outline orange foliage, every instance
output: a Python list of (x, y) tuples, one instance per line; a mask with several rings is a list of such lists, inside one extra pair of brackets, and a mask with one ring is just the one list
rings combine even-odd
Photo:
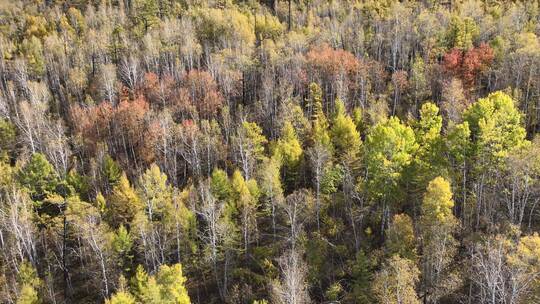
[(202, 117), (210, 117), (216, 114), (218, 110), (222, 107), (224, 100), (223, 96), (219, 91), (216, 83), (212, 76), (207, 71), (200, 71), (195, 69), (188, 72), (185, 76), (181, 83), (181, 88), (179, 94), (179, 105), (188, 110), (193, 106)]
[(482, 43), (479, 47), (468, 49), (470, 50), (465, 51), (455, 48), (446, 54), (444, 55), (443, 64), (444, 69), (451, 73), (456, 77), (460, 78), (465, 86), (471, 87), (477, 82), (477, 76), (489, 66), (494, 58), (494, 53), (491, 47), (485, 43)]
[(145, 74), (144, 79), (144, 85), (143, 90), (146, 97), (148, 101), (152, 106), (157, 105), (163, 107), (169, 104), (174, 98), (173, 96), (175, 91), (175, 83), (174, 79), (170, 76), (166, 75), (161, 79), (154, 73), (149, 72)]
[(107, 143), (111, 154), (119, 155), (119, 159), (125, 162), (134, 161), (138, 162), (141, 161), (147, 164), (151, 163), (154, 158), (154, 141), (157, 137), (155, 125), (146, 119), (149, 108), (148, 103), (141, 95), (134, 100), (129, 100), (126, 98), (122, 98), (118, 105), (114, 106), (108, 101), (103, 102), (98, 105), (87, 107), (75, 106), (71, 108), (71, 116), (75, 133), (82, 141), (82, 144), (86, 151), (92, 155), (96, 152), (96, 148), (100, 142)]
[(320, 73), (322, 77), (327, 77), (327, 79), (332, 79), (343, 73), (347, 74), (349, 76), (353, 76), (358, 70), (360, 66), (359, 60), (351, 53), (340, 49), (336, 50), (325, 44), (319, 48), (315, 48), (310, 50), (307, 55), (307, 60), (311, 67)]

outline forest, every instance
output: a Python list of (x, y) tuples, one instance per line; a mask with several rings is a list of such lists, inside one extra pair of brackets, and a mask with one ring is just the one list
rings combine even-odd
[(421, 304), (540, 304), (540, 0), (0, 0), (0, 303), (21, 304), (103, 303), (108, 304)]

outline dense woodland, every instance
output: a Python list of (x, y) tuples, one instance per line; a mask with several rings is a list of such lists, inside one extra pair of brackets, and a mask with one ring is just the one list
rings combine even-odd
[(287, 0), (247, 1), (239, 0), (0, 0), (0, 303), (100, 303), (117, 304), (156, 303), (305, 304), (309, 303), (410, 304), (428, 303), (507, 304), (540, 303), (540, 136), (540, 18), (540, 1), (496, 0)]

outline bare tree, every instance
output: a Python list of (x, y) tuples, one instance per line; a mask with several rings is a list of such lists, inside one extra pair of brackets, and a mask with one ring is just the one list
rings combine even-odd
[(299, 251), (292, 249), (281, 256), (279, 262), (281, 273), (281, 277), (280, 281), (274, 282), (272, 286), (272, 294), (275, 304), (299, 304), (310, 303), (310, 300), (308, 292), (308, 287), (306, 282), (307, 266), (302, 259), (302, 255)]
[(119, 72), (121, 80), (125, 83), (132, 93), (137, 89), (141, 80), (142, 75), (140, 66), (138, 61), (135, 56), (130, 56), (122, 58), (120, 65)]
[(317, 226), (320, 230), (320, 205), (321, 207), (320, 198), (321, 184), (324, 173), (324, 170), (330, 156), (328, 149), (323, 145), (318, 142), (315, 146), (308, 149), (307, 154), (312, 167), (316, 193), (315, 199), (315, 203)]
[(300, 234), (305, 223), (309, 218), (309, 216), (312, 210), (312, 198), (310, 193), (307, 190), (303, 189), (295, 192), (286, 197), (282, 204), (282, 208), (285, 214), (287, 222), (289, 226), (289, 234), (288, 238), (291, 243), (291, 246), (294, 251), (296, 245), (296, 241)]
[(116, 66), (112, 64), (106, 64), (101, 67), (101, 72), (100, 83), (99, 88), (102, 95), (102, 98), (111, 102), (115, 102), (116, 92), (116, 84), (117, 80), (116, 71)]
[(37, 231), (32, 220), (32, 202), (27, 195), (15, 189), (11, 189), (6, 192), (5, 198), (0, 201), (0, 248), (2, 259), (6, 264), (6, 266), (13, 267), (15, 270), (22, 261), (27, 260), (35, 265), (37, 261), (36, 240)]
[[(199, 202), (198, 207), (195, 211), (202, 219), (205, 225), (200, 236), (205, 246), (206, 254), (207, 259), (212, 263), (215, 277), (221, 297), (224, 300), (227, 294), (228, 270), (228, 264), (227, 251), (225, 247), (231, 237), (231, 232), (230, 223), (223, 218), (225, 209), (225, 204), (214, 197), (210, 190), (209, 180), (201, 182), (197, 190), (199, 198)], [(223, 278), (221, 281), (218, 266), (218, 262), (224, 254), (225, 260), (223, 271)]]

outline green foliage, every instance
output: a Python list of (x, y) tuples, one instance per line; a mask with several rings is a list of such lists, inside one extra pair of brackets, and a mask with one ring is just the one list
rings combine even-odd
[(133, 258), (132, 249), (133, 245), (133, 241), (130, 234), (127, 230), (123, 224), (118, 229), (113, 238), (112, 245), (115, 252), (120, 258), (119, 261), (119, 265), (124, 271), (129, 272), (131, 269), (131, 262)]
[(336, 150), (336, 155), (341, 156), (339, 157), (350, 156), (355, 157), (360, 149), (361, 143), (360, 135), (353, 120), (346, 112), (345, 107), (342, 101), (338, 99), (336, 102), (336, 112), (334, 115), (330, 132), (333, 145)]
[(391, 118), (375, 125), (370, 131), (367, 137), (365, 145), (365, 152), (367, 169), (370, 176), (368, 184), (368, 190), (374, 199), (397, 196), (398, 184), (404, 169), (409, 166), (413, 158), (413, 153), (417, 150), (418, 146), (416, 142), (413, 130), (409, 127), (401, 123), (399, 119), (395, 117)]
[(145, 34), (150, 28), (159, 23), (159, 19), (158, 15), (159, 11), (158, 1), (154, 0), (135, 0), (133, 4), (135, 12), (134, 20), (141, 34)]
[(172, 189), (167, 182), (167, 176), (163, 173), (157, 165), (153, 164), (144, 173), (140, 178), (139, 183), (139, 196), (144, 204), (146, 213), (151, 221), (158, 221), (160, 220), (165, 222), (171, 217), (173, 210), (173, 201), (172, 203), (173, 196)]
[(73, 195), (78, 195), (83, 199), (88, 199), (89, 197), (90, 186), (88, 178), (78, 173), (75, 169), (71, 169), (68, 173), (66, 177), (66, 182), (69, 187), (74, 191)]
[(418, 149), (415, 156), (415, 170), (414, 171), (415, 179), (419, 184), (419, 188), (424, 189), (426, 183), (437, 175), (443, 174), (447, 167), (447, 159), (445, 156), (445, 150), (444, 139), (441, 134), (442, 126), (442, 118), (439, 114), (439, 108), (434, 104), (429, 102), (422, 105), (420, 112), (420, 119), (415, 125), (415, 130), (416, 140), (418, 144)]
[(462, 124), (456, 125), (451, 127), (446, 138), (446, 142), (447, 148), (449, 152), (452, 157), (457, 163), (462, 164), (467, 158), (471, 152), (471, 140), (470, 142), (471, 133), (468, 122), (463, 122)]
[(113, 227), (118, 227), (121, 225), (129, 226), (136, 214), (143, 209), (143, 205), (139, 197), (130, 184), (125, 173), (120, 178), (118, 184), (114, 187), (111, 195), (107, 201), (106, 212), (106, 217), (109, 223)]
[(17, 279), (19, 286), (20, 291), (16, 303), (19, 304), (37, 304), (41, 303), (38, 293), (38, 289), (42, 283), (41, 282), (34, 267), (28, 262), (24, 261), (19, 267), (18, 279)]
[(110, 299), (106, 300), (105, 304), (134, 304), (136, 303), (135, 299), (132, 295), (127, 292), (123, 291), (116, 292)]
[(118, 164), (118, 163), (113, 160), (110, 156), (110, 155), (106, 154), (103, 160), (102, 169), (102, 171), (110, 188), (115, 187), (120, 180), (122, 176), (122, 170)]
[(22, 55), (24, 56), (28, 63), (33, 73), (37, 75), (42, 75), (45, 71), (45, 59), (43, 55), (43, 46), (39, 38), (35, 37), (36, 36), (32, 36), (27, 39), (24, 39), (20, 47)]
[(232, 192), (232, 188), (228, 178), (227, 174), (223, 169), (215, 168), (212, 173), (210, 184), (211, 192), (216, 198), (220, 200), (227, 201), (231, 198)]
[(185, 286), (186, 278), (183, 276), (181, 264), (175, 264), (170, 266), (166, 265), (160, 266), (159, 270), (155, 276), (147, 274), (140, 265), (137, 269), (136, 274), (132, 281), (132, 286), (133, 292), (138, 302), (152, 304), (190, 304), (191, 302)]
[(488, 164), (497, 164), (513, 150), (528, 144), (528, 142), (525, 138), (526, 132), (521, 123), (521, 114), (516, 107), (515, 103), (511, 97), (504, 93), (500, 92), (491, 93), (488, 97), (480, 99), (464, 112), (464, 120), (468, 122), (472, 137), (475, 143), (475, 153), (480, 158), (486, 159)]
[(328, 288), (325, 293), (326, 298), (330, 301), (335, 301), (339, 300), (344, 291), (343, 288), (339, 282), (336, 282), (332, 284)]
[(111, 298), (106, 300), (104, 304), (134, 304), (136, 303), (136, 299), (133, 295), (128, 292), (126, 285), (126, 281), (124, 277), (120, 275), (119, 283), (119, 287), (117, 292), (111, 296)]
[(416, 258), (416, 239), (414, 233), (413, 221), (407, 214), (398, 214), (393, 217), (392, 223), (386, 231), (386, 236), (385, 245), (388, 255), (391, 256), (397, 255), (415, 262)]
[(255, 122), (242, 122), (242, 133), (247, 139), (254, 156), (258, 159), (261, 159), (264, 155), (264, 146), (267, 142), (267, 138), (263, 135), (262, 130)]
[(10, 155), (14, 152), (16, 140), (16, 131), (15, 127), (12, 123), (5, 119), (0, 119), (0, 158), (5, 157)]
[(335, 193), (338, 189), (338, 188), (342, 181), (343, 177), (343, 166), (339, 165), (330, 166), (325, 169), (324, 174), (321, 181), (321, 193), (329, 195), (327, 194)]
[(22, 169), (19, 174), (18, 179), (21, 185), (27, 189), (32, 199), (38, 203), (44, 200), (49, 196), (56, 194), (57, 187), (60, 183), (60, 179), (53, 166), (49, 163), (44, 155), (40, 153), (34, 153), (29, 161)]
[(352, 292), (352, 296), (357, 303), (362, 304), (366, 304), (373, 303), (373, 296), (371, 293), (371, 283), (373, 275), (373, 267), (372, 263), (369, 258), (366, 254), (364, 250), (359, 250), (355, 258), (354, 263), (352, 266), (352, 275), (353, 279)]
[(473, 43), (479, 33), (479, 29), (477, 25), (473, 19), (468, 17), (462, 18), (456, 16), (452, 16), (451, 22), (446, 36), (447, 46), (449, 48), (455, 47), (456, 48), (467, 50), (473, 47)]
[(299, 164), (301, 158), (303, 153), (302, 147), (297, 135), (294, 129), (292, 124), (289, 122), (285, 122), (282, 131), (282, 136), (278, 140), (276, 144), (276, 148), (275, 152), (282, 160), (285, 167), (290, 170), (295, 170)]
[(255, 31), (257, 38), (261, 40), (268, 39), (277, 40), (283, 33), (285, 29), (284, 25), (281, 23), (277, 17), (269, 14), (265, 14), (263, 15), (256, 15)]
[(308, 277), (308, 281), (313, 285), (319, 285), (321, 282), (322, 274), (327, 271), (326, 267), (329, 266), (326, 264), (329, 253), (328, 243), (323, 239), (319, 236), (314, 236), (307, 241), (306, 248), (306, 260), (309, 268)]
[(222, 46), (219, 41), (232, 41), (236, 43), (238, 47), (243, 46), (249, 46), (253, 44), (255, 40), (255, 33), (253, 24), (249, 17), (238, 10), (233, 8), (229, 9), (201, 8), (196, 8), (189, 11), (189, 13), (196, 23), (196, 27), (197, 35), (203, 44)]
[(331, 151), (332, 149), (329, 131), (329, 124), (323, 110), (322, 101), (322, 91), (320, 87), (315, 83), (311, 83), (309, 88), (310, 94), (310, 104), (312, 108), (312, 135), (311, 135), (313, 143), (317, 143), (322, 145), (327, 148)]

